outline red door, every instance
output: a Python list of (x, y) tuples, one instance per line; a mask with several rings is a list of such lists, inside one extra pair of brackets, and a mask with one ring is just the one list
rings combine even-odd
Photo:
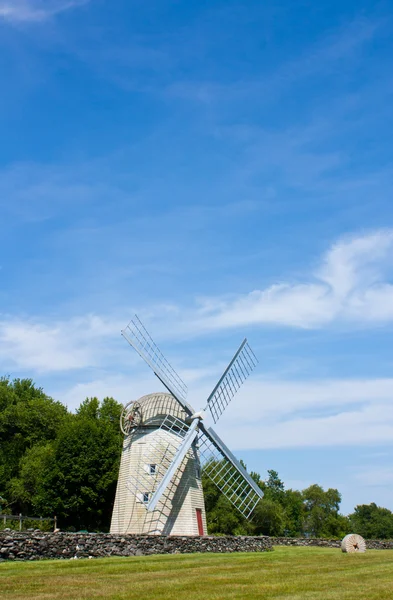
[(204, 536), (203, 525), (202, 514), (202, 510), (197, 508), (196, 511), (197, 520), (198, 528), (198, 534), (202, 536), (203, 534)]

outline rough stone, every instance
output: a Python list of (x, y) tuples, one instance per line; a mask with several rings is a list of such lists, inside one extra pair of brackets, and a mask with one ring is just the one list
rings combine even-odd
[[(237, 536), (197, 536), (193, 537), (153, 535), (130, 535), (55, 533), (21, 532), (0, 532), (0, 561), (15, 560), (67, 559), (76, 557), (86, 559), (90, 557), (123, 556), (138, 556), (154, 554), (172, 554), (202, 552), (222, 553), (245, 552), (260, 552), (272, 550), (274, 545), (295, 546), (313, 546), (337, 548), (341, 548), (341, 541), (311, 538), (294, 538), (280, 537), (270, 538), (262, 536), (255, 537)], [(393, 549), (393, 540), (366, 540), (367, 549)]]
[(234, 536), (194, 536), (128, 535), (101, 534), (49, 533), (37, 535), (37, 532), (12, 532), (5, 535), (0, 531), (0, 560), (23, 560), (60, 559), (98, 557), (113, 556), (138, 556), (156, 554), (172, 554), (202, 552), (222, 553), (227, 552), (259, 552), (272, 550), (272, 544), (270, 538), (263, 536), (254, 537)]

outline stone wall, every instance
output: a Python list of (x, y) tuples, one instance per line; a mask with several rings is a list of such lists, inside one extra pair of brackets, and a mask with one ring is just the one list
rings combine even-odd
[[(43, 533), (39, 531), (27, 532), (1, 531), (0, 536), (0, 561), (9, 560), (16, 560), (63, 559), (97, 557), (187, 553), (202, 552), (222, 553), (243, 552), (260, 552), (272, 550), (274, 545), (285, 546), (312, 546), (336, 548), (341, 548), (341, 541), (309, 538), (290, 538), (280, 537), (270, 538), (262, 536), (255, 537), (237, 536), (167, 536), (92, 534), (64, 533)], [(393, 540), (366, 540), (367, 549), (393, 549)]]
[[(276, 537), (272, 537), (271, 540), (273, 545), (286, 546), (312, 546), (336, 548), (341, 548), (341, 540), (333, 540), (314, 538), (298, 538)], [(393, 549), (393, 540), (366, 540), (366, 545), (367, 549)]]
[(21, 532), (5, 531), (0, 533), (0, 561), (9, 560), (17, 560), (60, 559), (120, 556), (206, 552), (222, 553), (233, 552), (259, 552), (272, 550), (272, 544), (269, 537), (222, 536), (197, 536), (193, 537), (179, 536), (162, 536), (95, 534), (61, 533)]

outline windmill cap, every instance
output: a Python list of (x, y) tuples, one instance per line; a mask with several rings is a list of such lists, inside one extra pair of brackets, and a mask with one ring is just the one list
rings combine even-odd
[(179, 403), (171, 394), (163, 392), (159, 392), (147, 395), (146, 395), (138, 399), (136, 402), (140, 406), (142, 419), (140, 425), (149, 427), (159, 427), (166, 416), (169, 414), (182, 420), (185, 421), (188, 415), (186, 413)]

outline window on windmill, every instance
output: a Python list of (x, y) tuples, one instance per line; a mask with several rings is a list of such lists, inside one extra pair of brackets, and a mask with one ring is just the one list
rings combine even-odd
[(142, 500), (145, 504), (149, 502), (149, 492), (144, 492), (142, 496)]
[(155, 475), (157, 471), (157, 465), (155, 464), (150, 464), (149, 467), (149, 471), (150, 475)]

